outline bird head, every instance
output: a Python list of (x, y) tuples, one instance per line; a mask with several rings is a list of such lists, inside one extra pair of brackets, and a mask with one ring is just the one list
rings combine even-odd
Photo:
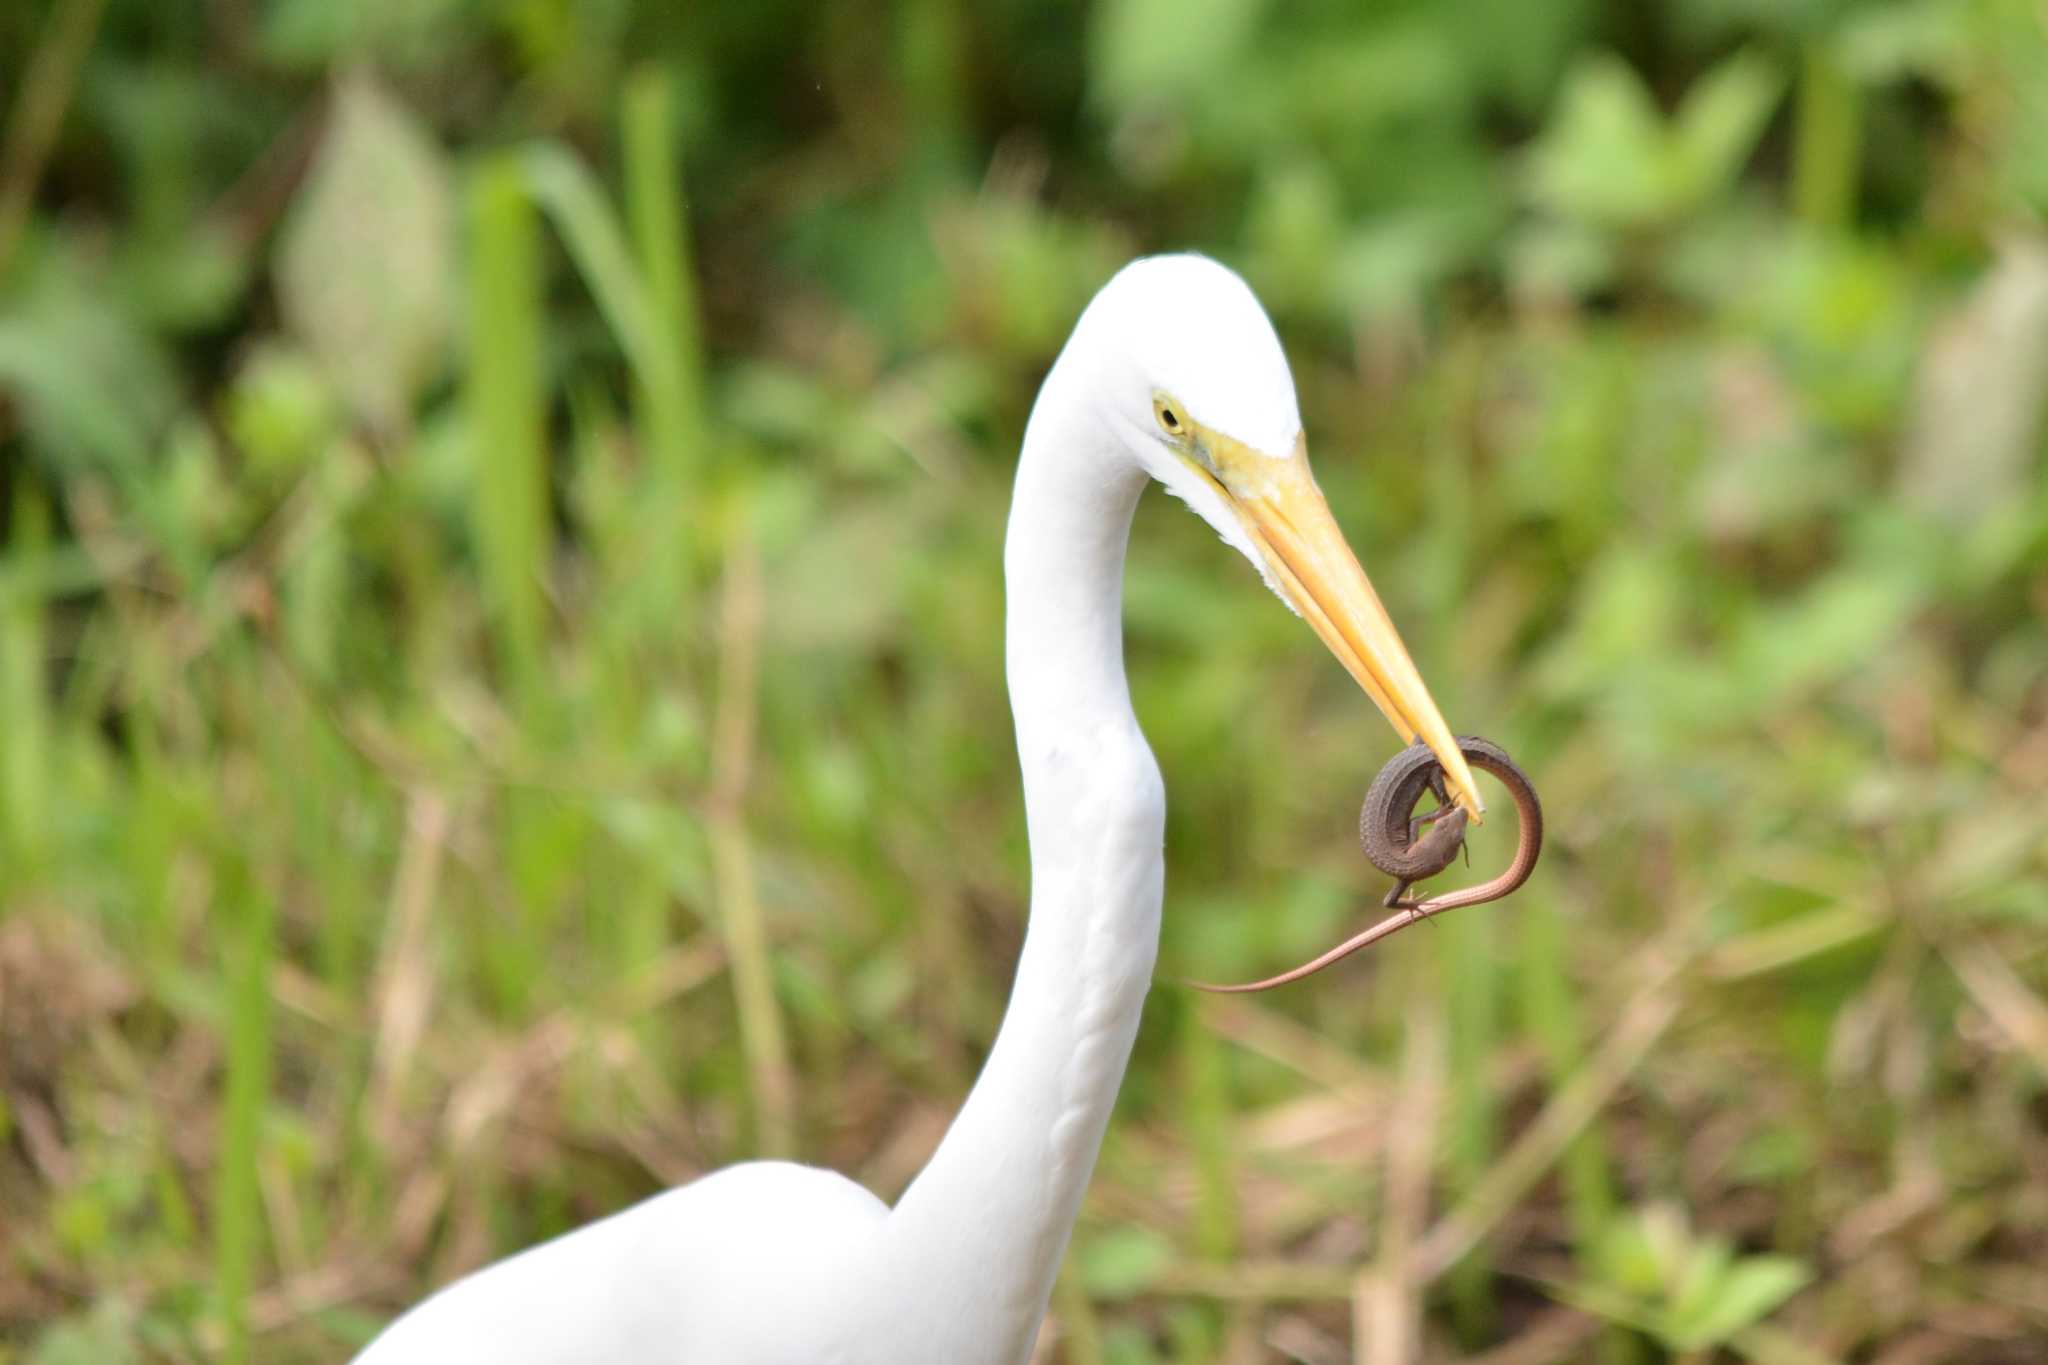
[(1313, 629), (1406, 741), (1421, 738), (1442, 762), (1454, 800), (1477, 822), (1484, 811), (1467, 764), (1375, 590), (1342, 535), (1311, 472), (1291, 373), (1271, 322), (1247, 284), (1227, 267), (1192, 254), (1142, 258), (1126, 267), (1096, 296), (1076, 332), (1102, 341), (1088, 351), (1101, 416), (1139, 467), (1184, 501), (1257, 567), (1267, 585)]

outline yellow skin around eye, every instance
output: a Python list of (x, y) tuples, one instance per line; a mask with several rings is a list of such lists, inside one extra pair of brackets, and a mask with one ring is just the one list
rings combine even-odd
[(1165, 394), (1155, 394), (1153, 402), (1155, 417), (1161, 428), (1170, 436), (1177, 438), (1184, 437), (1188, 430), (1181, 406)]

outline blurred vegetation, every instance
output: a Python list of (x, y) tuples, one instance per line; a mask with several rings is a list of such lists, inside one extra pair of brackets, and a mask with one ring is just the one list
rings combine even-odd
[[(1157, 989), (1044, 1343), (1061, 1362), (1439, 1360), (2014, 1362), (2048, 1359), (2048, 232), (2048, 31), (2028, 0), (1468, 0), (649, 5), (623, 0), (19, 0), (0, 17), (0, 1362), (333, 1361), (447, 1277), (723, 1162), (773, 1150), (840, 1167), (892, 1197), (934, 1144), (994, 1032), (1023, 923), (1025, 850), (1001, 680), (999, 547), (1009, 473), (1035, 385), (1088, 294), (1134, 252), (1194, 246), (1241, 268), (1271, 307), (1295, 363), (1320, 478), (1454, 723), (1506, 742), (1544, 787), (1552, 851), (1517, 900), (1409, 933), (1316, 983), (1246, 1004)], [(1393, 741), (1341, 672), (1195, 520), (1149, 501), (1127, 592), (1133, 687), (1172, 792), (1163, 976), (1242, 977), (1285, 965), (1353, 925), (1382, 889), (1352, 846), (1351, 811)]]

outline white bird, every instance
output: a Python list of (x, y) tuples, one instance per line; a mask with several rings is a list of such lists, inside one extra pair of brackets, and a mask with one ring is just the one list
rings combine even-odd
[(893, 1208), (840, 1174), (782, 1161), (731, 1166), (487, 1268), (442, 1290), (397, 1320), (358, 1357), (358, 1365), (782, 1365), (1014, 1365), (1029, 1357), (1128, 1059), (1155, 963), (1163, 887), (1163, 781), (1132, 710), (1122, 655), (1121, 578), (1134, 507), (1149, 478), (1164, 484), (1214, 527), (1314, 629), (1407, 741), (1419, 735), (1442, 760), (1455, 799), (1476, 819), (1481, 809), (1466, 762), (1310, 474), (1291, 373), (1270, 320), (1239, 276), (1200, 255), (1141, 258), (1118, 273), (1092, 300), (1043, 384), (1026, 429), (1005, 543), (1007, 676), (1024, 787), (1031, 866), (1029, 921), (1010, 1001), (985, 1068), (936, 1151)]

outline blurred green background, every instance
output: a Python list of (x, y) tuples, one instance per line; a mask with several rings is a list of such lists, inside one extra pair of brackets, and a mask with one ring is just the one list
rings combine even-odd
[(2048, 232), (2048, 32), (2033, 0), (1381, 0), (651, 4), (617, 0), (12, 0), (0, 23), (0, 1362), (336, 1361), (434, 1283), (716, 1165), (773, 1151), (839, 1167), (893, 1198), (936, 1141), (994, 1033), (1023, 926), (1025, 846), (1001, 671), (999, 544), (1018, 437), (1038, 381), (1089, 293), (1138, 251), (1204, 249), (1251, 279), (1289, 346), (1322, 484), (1455, 726), (1497, 736), (1537, 775), (1552, 823), (1544, 867), (1512, 902), (1451, 916), (1282, 995), (1218, 1003), (1168, 983), (1270, 972), (1360, 925), (1384, 887), (1353, 845), (1355, 804), (1394, 740), (1338, 667), (1204, 527), (1162, 498), (1141, 509), (1128, 581), (1130, 672), (1171, 795), (1163, 971), (1042, 1344), (1044, 1361), (2011, 1362), (2048, 1360)]

